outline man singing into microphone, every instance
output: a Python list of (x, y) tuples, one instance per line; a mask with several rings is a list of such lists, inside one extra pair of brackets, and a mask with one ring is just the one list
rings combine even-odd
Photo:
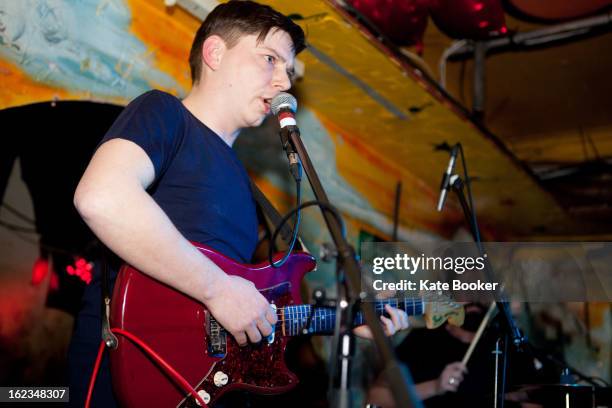
[[(215, 8), (196, 32), (189, 58), (193, 87), (183, 101), (161, 91), (148, 91), (130, 103), (107, 133), (94, 155), (75, 192), (74, 202), (80, 214), (101, 241), (124, 261), (154, 278), (202, 302), (240, 345), (259, 341), (270, 333), (277, 319), (275, 311), (250, 281), (228, 275), (192, 246), (189, 241), (199, 242), (239, 262), (250, 262), (257, 240), (257, 216), (247, 174), (231, 148), (241, 129), (260, 125), (270, 110), (270, 102), (277, 94), (290, 88), (295, 55), (305, 48), (304, 31), (288, 18), (269, 7), (249, 1), (231, 1)], [(82, 407), (100, 338), (100, 279), (97, 275), (84, 294), (83, 309), (78, 317), (69, 355), (71, 404)], [(93, 406), (115, 407), (108, 367), (103, 366), (94, 393)], [(404, 313), (392, 309), (391, 318), (384, 321), (388, 335), (408, 325)]]

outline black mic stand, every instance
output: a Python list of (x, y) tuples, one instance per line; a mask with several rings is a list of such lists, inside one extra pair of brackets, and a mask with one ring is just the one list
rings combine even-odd
[[(511, 338), (512, 343), (517, 351), (523, 350), (526, 340), (520, 330), (517, 326), (511, 313), (509, 304), (505, 297), (502, 286), (502, 291), (500, 295), (501, 300), (496, 300), (496, 304), (500, 314), (500, 319), (504, 334), (498, 341), (496, 348), (496, 353), (502, 356), (501, 371), (501, 377), (498, 381), (498, 372), (496, 369), (496, 402), (495, 407), (499, 408), (503, 408), (505, 399), (505, 391), (508, 356), (508, 343)], [(470, 227), (470, 231), (477, 245), (480, 256), (484, 259), (486, 277), (490, 281), (494, 280), (493, 270), (488, 257), (484, 257), (484, 250), (479, 239), (481, 235), (466, 199), (464, 191), (464, 183), (459, 175), (453, 174), (449, 179), (450, 186), (457, 196), (463, 211), (464, 216)], [(499, 342), (503, 342), (503, 352), (499, 348)]]
[(331, 205), (309, 156), (302, 142), (298, 128), (294, 126), (281, 127), (281, 140), (287, 140), (298, 154), (316, 199), (321, 204), (322, 214), (337, 251), (337, 275), (338, 295), (336, 307), (336, 330), (334, 335), (333, 356), (338, 356), (339, 369), (334, 370), (337, 374), (335, 382), (335, 391), (331, 407), (350, 408), (350, 364), (354, 347), (353, 318), (355, 306), (359, 303), (363, 312), (366, 322), (372, 333), (374, 341), (383, 362), (385, 374), (397, 406), (421, 408), (422, 404), (418, 398), (409, 372), (397, 362), (393, 349), (389, 340), (385, 335), (372, 303), (359, 301), (365, 297), (365, 292), (360, 292), (360, 277), (361, 269), (356, 259), (355, 252), (345, 238), (339, 221), (328, 211), (322, 209)]

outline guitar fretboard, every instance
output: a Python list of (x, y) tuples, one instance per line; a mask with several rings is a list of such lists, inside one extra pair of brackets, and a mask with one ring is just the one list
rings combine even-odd
[[(303, 305), (287, 306), (283, 308), (283, 321), (278, 323), (284, 324), (284, 335), (291, 336), (303, 334), (308, 322), (309, 317), (313, 311), (313, 305)], [(328, 334), (333, 332), (336, 320), (336, 309), (327, 307), (316, 307), (307, 329), (307, 333), (312, 334)], [(375, 310), (379, 316), (385, 313), (385, 305), (388, 304), (393, 307), (403, 310), (409, 315), (419, 315), (424, 313), (424, 303), (422, 298), (404, 298), (402, 299), (388, 299), (375, 302)], [(359, 311), (355, 315), (354, 322), (355, 326), (364, 324), (365, 320), (363, 313)]]

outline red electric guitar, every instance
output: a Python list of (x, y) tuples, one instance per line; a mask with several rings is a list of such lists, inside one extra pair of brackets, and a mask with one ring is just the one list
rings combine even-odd
[[(231, 335), (224, 330), (202, 304), (128, 266), (122, 268), (116, 281), (111, 304), (111, 327), (129, 331), (144, 341), (183, 376), (198, 392), (204, 401), (213, 405), (222, 394), (237, 389), (266, 394), (276, 394), (291, 390), (299, 380), (285, 365), (284, 354), (289, 337), (303, 333), (312, 306), (300, 304), (300, 283), (304, 275), (315, 268), (315, 260), (311, 255), (301, 252), (293, 253), (281, 268), (273, 268), (267, 263), (252, 265), (240, 264), (204, 246), (195, 246), (229, 275), (237, 275), (253, 282), (262, 294), (276, 307), (279, 318), (273, 333), (259, 344), (239, 347)], [(113, 386), (121, 405), (128, 407), (173, 407), (196, 406), (195, 399), (188, 395), (136, 346), (122, 336), (118, 336), (119, 346), (110, 353)], [(404, 309), (408, 315), (425, 314), (429, 328), (439, 326), (447, 319), (452, 323), (463, 324), (463, 307), (452, 302), (440, 303), (425, 303), (420, 297), (400, 300), (393, 299), (377, 302), (376, 309), (382, 314), (385, 303)], [(332, 333), (335, 322), (335, 308), (316, 308), (308, 329), (310, 333)], [(358, 312), (355, 323), (363, 324), (363, 316)]]

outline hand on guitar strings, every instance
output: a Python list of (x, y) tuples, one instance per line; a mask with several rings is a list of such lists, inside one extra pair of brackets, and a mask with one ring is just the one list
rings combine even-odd
[(269, 336), (272, 332), (272, 328), (278, 319), (275, 311), (263, 295), (259, 292), (251, 281), (232, 275), (226, 275), (228, 280), (219, 286), (214, 296), (204, 302), (211, 313), (217, 320), (235, 339), (240, 346), (245, 346), (249, 343), (259, 343), (263, 337)]

